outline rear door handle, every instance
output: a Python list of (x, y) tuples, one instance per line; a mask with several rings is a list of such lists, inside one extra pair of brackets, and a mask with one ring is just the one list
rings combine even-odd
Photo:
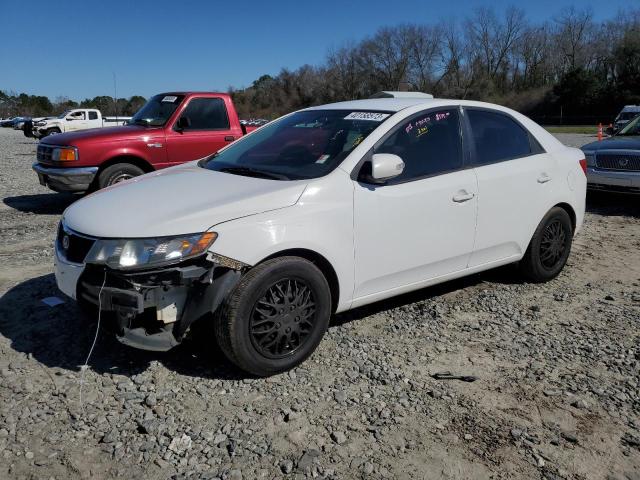
[(475, 194), (471, 193), (469, 193), (463, 190), (459, 192), (452, 197), (452, 200), (457, 203), (462, 203), (470, 200), (474, 198)]
[(538, 177), (537, 182), (541, 184), (549, 182), (551, 179), (551, 177), (547, 174), (545, 173), (543, 173)]

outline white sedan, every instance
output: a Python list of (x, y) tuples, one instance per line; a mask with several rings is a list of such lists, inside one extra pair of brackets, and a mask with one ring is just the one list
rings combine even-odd
[(69, 207), (63, 215), (56, 244), (56, 279), (61, 290), (114, 325), (120, 342), (139, 348), (165, 351), (180, 343), (198, 325), (210, 325), (222, 350), (238, 367), (257, 375), (270, 375), (292, 368), (306, 359), (319, 344), (332, 314), (445, 281), (518, 261), (523, 277), (536, 283), (557, 277), (568, 259), (573, 238), (584, 220), (586, 183), (584, 154), (579, 150), (565, 146), (528, 118), (510, 109), (485, 103), (388, 94), (392, 97), (338, 103), (301, 110), (272, 122), (206, 159), (142, 176), (87, 196)]

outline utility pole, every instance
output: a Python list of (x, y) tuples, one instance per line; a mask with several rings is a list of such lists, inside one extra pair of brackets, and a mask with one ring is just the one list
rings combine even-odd
[(112, 71), (113, 76), (114, 96), (114, 105), (115, 109), (116, 123), (118, 120), (118, 109), (117, 100), (116, 75), (114, 71)]

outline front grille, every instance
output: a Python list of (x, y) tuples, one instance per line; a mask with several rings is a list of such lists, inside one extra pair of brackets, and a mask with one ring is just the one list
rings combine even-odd
[(605, 154), (596, 154), (596, 167), (605, 170), (630, 171), (640, 171), (640, 153), (609, 153)]
[[(96, 240), (79, 235), (74, 232), (67, 230), (66, 231), (61, 223), (58, 230), (57, 245), (59, 250), (68, 261), (75, 263), (83, 263), (85, 258), (95, 242)], [(65, 236), (69, 240), (65, 242)]]
[(39, 162), (50, 163), (52, 162), (52, 155), (53, 147), (46, 145), (40, 144), (37, 148), (37, 159)]

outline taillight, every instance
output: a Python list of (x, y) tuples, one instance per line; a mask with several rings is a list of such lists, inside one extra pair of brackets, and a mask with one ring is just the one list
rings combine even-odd
[(587, 163), (586, 159), (582, 159), (578, 161), (585, 175), (587, 174)]

